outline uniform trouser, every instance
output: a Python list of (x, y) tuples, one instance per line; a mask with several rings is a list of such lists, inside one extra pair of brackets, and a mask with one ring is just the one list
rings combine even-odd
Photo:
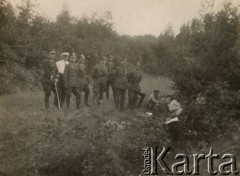
[(113, 97), (115, 97), (114, 93), (115, 95), (115, 92), (114, 81), (107, 81), (106, 84), (106, 95), (107, 99), (109, 99), (109, 95), (110, 87), (111, 87), (113, 93)]
[(116, 108), (120, 110), (121, 112), (124, 108), (124, 104), (125, 100), (126, 89), (116, 88), (115, 91), (115, 104)]
[(154, 102), (150, 100), (150, 101), (147, 102), (147, 107), (149, 110), (153, 110), (154, 108), (157, 104)]
[(54, 94), (54, 105), (57, 106), (58, 106), (58, 102), (56, 94), (56, 90), (54, 84), (45, 84), (44, 87), (45, 96), (44, 101), (45, 109), (48, 109), (49, 107), (49, 97), (51, 96), (51, 92), (55, 93)]
[(103, 94), (106, 90), (106, 82), (100, 82), (102, 83), (98, 83), (98, 85), (97, 85), (99, 89), (98, 90), (99, 96), (98, 100), (102, 100), (103, 98)]
[(58, 93), (60, 101), (60, 105), (62, 108), (66, 100), (66, 91), (63, 80), (63, 75), (61, 74), (59, 75), (58, 88)]
[(90, 93), (90, 89), (88, 84), (82, 84), (80, 87), (80, 96), (82, 92), (83, 91), (85, 95), (84, 96), (84, 103), (85, 105), (88, 104), (88, 98)]
[(80, 108), (80, 102), (81, 98), (80, 94), (79, 89), (78, 87), (68, 87), (66, 93), (67, 97), (66, 95), (66, 100), (67, 108), (71, 107), (70, 106), (70, 99), (72, 92), (76, 97), (76, 107), (79, 108)]
[(129, 100), (129, 101), (128, 105), (130, 109), (133, 109), (136, 105), (137, 99), (138, 101), (138, 95), (140, 98), (137, 106), (141, 106), (145, 97), (145, 94), (144, 93), (132, 90), (128, 90)]
[(168, 125), (168, 131), (170, 136), (171, 136), (173, 144), (174, 143), (178, 143), (180, 141), (180, 137), (182, 133), (181, 129), (180, 131), (181, 124), (178, 122), (173, 122), (169, 124)]

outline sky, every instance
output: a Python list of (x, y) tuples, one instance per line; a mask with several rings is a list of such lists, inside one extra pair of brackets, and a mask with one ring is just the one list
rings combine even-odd
[[(186, 23), (195, 17), (199, 17), (200, 12), (204, 9), (207, 10), (201, 6), (202, 2), (206, 2), (208, 0), (30, 0), (36, 4), (37, 4), (36, 11), (41, 15), (52, 20), (55, 20), (57, 15), (63, 8), (63, 6), (67, 6), (73, 16), (77, 17), (88, 16), (96, 12), (101, 15), (105, 11), (112, 11), (112, 17), (113, 27), (120, 35), (142, 35), (149, 34), (157, 36), (167, 28), (167, 26), (171, 25), (173, 29), (174, 33), (178, 33), (180, 28), (182, 24)], [(214, 1), (214, 6), (213, 11), (219, 10), (224, 0), (211, 0)], [(15, 6), (19, 4), (25, 0), (7, 0)], [(232, 0), (235, 5), (240, 5), (240, 0)]]

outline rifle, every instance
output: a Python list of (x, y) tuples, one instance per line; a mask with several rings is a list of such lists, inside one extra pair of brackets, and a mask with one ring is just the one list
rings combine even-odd
[(60, 102), (58, 92), (57, 86), (57, 82), (55, 80), (54, 85), (55, 89), (58, 103), (58, 108), (60, 111)]

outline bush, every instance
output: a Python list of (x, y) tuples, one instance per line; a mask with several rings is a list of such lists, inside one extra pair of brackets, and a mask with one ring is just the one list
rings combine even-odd
[(7, 94), (15, 93), (17, 92), (31, 90), (38, 89), (40, 85), (38, 84), (39, 77), (35, 70), (27, 70), (22, 66), (15, 63), (11, 64), (1, 66), (0, 79), (0, 95)]

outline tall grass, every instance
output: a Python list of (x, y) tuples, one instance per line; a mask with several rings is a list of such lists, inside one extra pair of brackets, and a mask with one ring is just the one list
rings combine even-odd
[[(61, 162), (64, 158), (75, 158), (79, 153), (83, 153), (96, 145), (90, 137), (100, 135), (99, 132), (104, 133), (101, 126), (108, 121), (114, 122), (116, 124), (124, 121), (127, 123), (132, 121), (134, 117), (134, 113), (127, 111), (121, 113), (115, 110), (113, 100), (108, 101), (104, 101), (102, 105), (89, 107), (81, 107), (80, 111), (75, 110), (75, 99), (72, 95), (71, 102), (71, 107), (69, 110), (63, 109), (59, 111), (53, 106), (53, 93), (50, 102), (51, 106), (49, 112), (43, 111), (44, 93), (42, 92), (26, 92), (10, 95), (5, 95), (0, 97), (0, 172), (6, 175), (34, 175), (39, 168), (46, 167), (53, 162), (57, 163)], [(148, 95), (155, 89), (159, 89), (162, 96), (174, 92), (171, 88), (172, 84), (172, 81), (163, 77), (155, 77), (144, 73), (142, 84), (141, 82), (142, 91)], [(128, 135), (131, 135), (131, 130), (124, 133), (116, 133), (118, 140), (114, 139), (110, 142), (116, 145), (120, 145), (128, 140)], [(100, 139), (103, 141), (107, 139)], [(96, 146), (95, 147), (101, 148), (102, 147)]]

